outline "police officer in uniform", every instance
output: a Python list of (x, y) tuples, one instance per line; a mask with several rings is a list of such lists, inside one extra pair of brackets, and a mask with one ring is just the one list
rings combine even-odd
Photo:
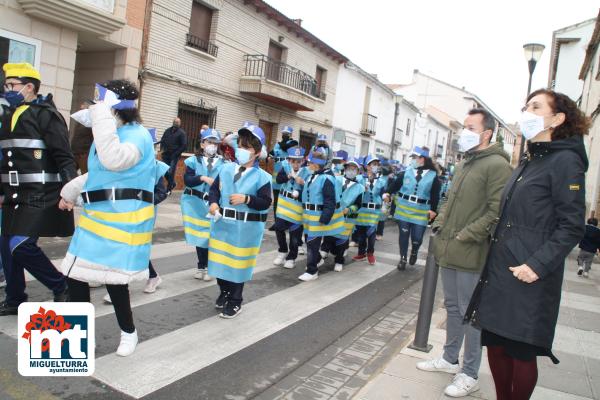
[(2, 152), (0, 171), (2, 181), (3, 209), (1, 248), (6, 277), (6, 300), (0, 304), (0, 315), (16, 315), (19, 304), (26, 301), (24, 268), (54, 293), (54, 301), (67, 301), (67, 287), (65, 279), (38, 246), (38, 237), (71, 236), (74, 230), (73, 214), (69, 211), (61, 211), (58, 207), (60, 190), (64, 184), (76, 177), (76, 165), (68, 141), (68, 131), (65, 121), (54, 105), (51, 94), (44, 96), (38, 95), (41, 79), (39, 72), (27, 63), (7, 63), (2, 67), (5, 73), (4, 96), (9, 106), (3, 107), (0, 128), (0, 145)]

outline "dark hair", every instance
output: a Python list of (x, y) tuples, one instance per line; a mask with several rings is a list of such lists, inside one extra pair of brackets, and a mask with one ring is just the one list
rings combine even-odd
[(587, 220), (587, 224), (595, 226), (598, 226), (598, 220), (596, 218), (592, 217)]
[[(125, 79), (121, 79), (117, 80), (111, 80), (101, 84), (104, 87), (115, 93), (120, 100), (137, 100), (139, 96), (139, 91), (134, 83)], [(129, 109), (115, 110), (116, 114), (123, 123), (141, 122), (141, 118), (137, 108), (131, 108)]]
[(33, 78), (24, 77), (22, 78), (18, 78), (24, 85), (29, 84), (29, 83), (33, 85), (34, 89), (34, 93), (37, 94), (39, 91), (41, 83), (40, 80)]
[(552, 141), (568, 138), (572, 136), (579, 135), (583, 136), (588, 133), (590, 126), (590, 121), (578, 107), (576, 103), (564, 94), (546, 89), (540, 89), (531, 93), (527, 98), (527, 103), (534, 97), (540, 94), (546, 95), (549, 99), (549, 104), (554, 113), (565, 113), (565, 121), (559, 126), (553, 129), (551, 136)]
[(470, 110), (469, 109), (468, 115), (475, 115), (479, 114), (482, 115), (482, 122), (484, 127), (484, 131), (487, 130), (491, 130), (493, 134), (496, 127), (496, 121), (492, 114), (488, 111), (486, 109), (480, 108), (474, 108)]
[(262, 145), (259, 139), (253, 135), (250, 131), (242, 129), (238, 133), (238, 141), (237, 139), (238, 146), (247, 147), (252, 147), (255, 151), (256, 155), (260, 154), (262, 149)]

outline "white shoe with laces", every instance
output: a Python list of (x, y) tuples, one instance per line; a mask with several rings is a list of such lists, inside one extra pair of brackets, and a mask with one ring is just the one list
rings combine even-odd
[(295, 260), (286, 260), (284, 264), (283, 263), (283, 268), (289, 269), (293, 269), (295, 266)]
[(444, 392), (447, 396), (454, 397), (463, 397), (468, 395), (480, 389), (479, 385), (478, 380), (471, 377), (463, 373), (458, 373), (454, 378), (451, 384), (446, 387)]
[(195, 272), (194, 277), (194, 278), (199, 280), (203, 280), (204, 276), (206, 273), (206, 269), (199, 269)]
[(138, 343), (138, 339), (137, 330), (132, 333), (127, 333), (121, 330), (121, 338), (119, 346), (116, 352), (117, 355), (124, 357), (131, 355), (135, 350)]
[(356, 242), (352, 241), (349, 243), (349, 247), (358, 247), (358, 244)]
[(306, 254), (306, 250), (304, 246), (303, 244), (303, 246), (299, 246), (298, 249), (298, 254), (300, 255), (304, 255)]
[(203, 281), (208, 282), (208, 281), (212, 281), (213, 278), (207, 273), (209, 272), (205, 272), (204, 276), (203, 277)]
[(310, 281), (315, 280), (318, 278), (318, 273), (315, 273), (314, 275), (307, 272), (306, 272), (299, 276), (299, 279), (306, 282), (306, 281)]
[(154, 293), (159, 285), (163, 282), (162, 281), (161, 277), (157, 275), (156, 277), (148, 279), (145, 287), (143, 291), (145, 293)]
[(441, 358), (418, 362), (416, 365), (417, 369), (430, 372), (444, 372), (452, 374), (456, 374), (460, 373), (461, 369), (460, 364), (452, 364), (448, 362), (442, 357)]
[(273, 264), (279, 266), (284, 264), (287, 253), (278, 252), (278, 254), (274, 260), (273, 259)]
[(337, 263), (336, 263), (334, 267), (334, 271), (339, 272), (341, 272), (343, 269), (343, 264)]

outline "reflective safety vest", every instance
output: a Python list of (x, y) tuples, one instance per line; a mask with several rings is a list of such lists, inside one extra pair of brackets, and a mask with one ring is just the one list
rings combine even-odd
[(282, 168), (284, 162), (288, 162), (286, 159), (288, 155), (286, 151), (282, 150), (279, 143), (276, 143), (273, 149), (274, 157), (281, 160), (275, 161), (273, 170), (272, 175), (272, 186), (273, 190), (280, 190), (282, 185), (276, 182), (276, 178), (279, 172)]
[(396, 208), (394, 216), (395, 219), (424, 226), (428, 224), (429, 219), (428, 212), (431, 208), (429, 202), (432, 185), (436, 176), (436, 172), (431, 170), (424, 171), (419, 182), (416, 179), (416, 170), (410, 167), (405, 171), (404, 180), (396, 198)]
[[(357, 197), (361, 196), (364, 193), (365, 189), (364, 185), (352, 180), (348, 179), (343, 176), (339, 176), (335, 179), (341, 187), (342, 196), (341, 197), (341, 209), (343, 210), (353, 205)], [(341, 234), (335, 236), (340, 239), (348, 239), (351, 235), (356, 224), (356, 217), (352, 217), (351, 214), (346, 214), (344, 222), (344, 229)]]
[[(294, 190), (301, 191), (303, 186), (297, 184), (294, 179), (289, 181), (281, 185), (276, 213), (276, 217), (280, 218), (289, 222), (296, 224), (302, 224), (303, 218), (303, 209), (301, 199), (301, 192), (298, 198), (295, 199), (290, 196)], [(297, 173), (300, 178), (307, 180), (310, 176), (310, 171), (305, 167), (301, 167)], [(282, 163), (282, 169), (286, 171), (287, 174), (291, 173), (291, 166), (287, 160)]]
[[(90, 203), (85, 201), (78, 225), (67, 252), (90, 263), (124, 271), (130, 275), (148, 268), (155, 213), (154, 204), (137, 199), (111, 199)], [(110, 171), (101, 164), (94, 144), (92, 144), (88, 159), (88, 178), (82, 191), (89, 192), (99, 190), (128, 189), (139, 189), (153, 193), (157, 175), (157, 166), (151, 137), (143, 126), (134, 123), (121, 126), (116, 130), (121, 143), (132, 143), (139, 151), (142, 157), (137, 164), (125, 170), (117, 171)]]
[[(250, 168), (234, 183), (237, 164), (229, 163), (223, 165), (219, 174), (220, 186), (220, 207), (224, 210), (223, 217), (211, 223), (210, 232), (208, 259), (208, 273), (212, 276), (229, 281), (239, 283), (248, 281), (252, 278), (253, 270), (256, 264), (256, 258), (259, 253), (266, 222), (256, 221), (246, 221), (237, 219), (238, 213), (248, 213), (254, 215), (266, 215), (269, 209), (260, 211), (250, 208), (245, 204), (233, 206), (229, 204), (229, 197), (233, 194), (243, 194), (255, 196), (260, 188), (272, 182), (269, 174), (260, 168)], [(234, 214), (231, 210), (235, 210), (235, 216), (225, 216), (230, 213)]]
[[(310, 237), (334, 236), (340, 234), (344, 229), (344, 221), (343, 214), (340, 202), (341, 200), (341, 185), (337, 184), (334, 176), (324, 173), (308, 177), (303, 188), (302, 198), (303, 206), (303, 223), (305, 233)], [(323, 198), (322, 190), (326, 181), (330, 181), (334, 185), (335, 189), (336, 208), (330, 222), (326, 225), (319, 222), (322, 214)]]
[[(208, 199), (208, 194), (210, 187), (207, 183), (203, 182), (201, 184), (193, 187), (186, 187), (181, 197), (181, 206), (185, 237), (186, 243), (198, 247), (207, 248), (209, 236), (211, 219), (206, 217), (209, 208)], [(213, 179), (217, 177), (225, 162), (221, 157), (214, 157), (211, 171), (209, 173), (207, 158), (200, 156), (191, 156), (184, 161), (185, 166), (195, 171), (196, 176), (207, 176)]]
[(356, 225), (361, 226), (375, 226), (378, 224), (381, 213), (382, 197), (387, 184), (387, 178), (382, 179), (381, 177), (375, 179), (371, 183), (367, 177), (365, 177), (363, 183), (364, 183), (365, 191), (362, 197), (362, 205), (358, 212), (358, 216), (356, 220)]

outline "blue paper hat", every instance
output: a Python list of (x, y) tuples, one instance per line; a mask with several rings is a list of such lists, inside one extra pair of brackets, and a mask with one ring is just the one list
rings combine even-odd
[(321, 147), (317, 147), (319, 148), (314, 148), (310, 153), (308, 158), (308, 162), (317, 164), (322, 166), (322, 165), (326, 165), (327, 161), (326, 159), (315, 158), (313, 153), (318, 152), (323, 154), (327, 154), (325, 149)]
[(335, 151), (332, 159), (334, 160), (338, 160), (347, 161), (348, 159), (348, 154), (347, 152), (343, 150)]
[(218, 142), (222, 141), (221, 140), (221, 136), (219, 132), (215, 129), (209, 128), (202, 131), (201, 132), (201, 140), (203, 141), (207, 139), (214, 139)]
[(369, 155), (365, 157), (363, 161), (363, 165), (366, 166), (370, 164), (371, 162), (376, 161), (381, 161), (375, 156)]
[(293, 132), (293, 128), (290, 126), (285, 125), (281, 130), (281, 133), (286, 133), (290, 135), (291, 136)]
[(300, 147), (292, 147), (287, 150), (288, 158), (295, 159), (304, 159), (305, 149)]
[(247, 131), (251, 133), (254, 136), (259, 139), (260, 142), (264, 147), (265, 143), (265, 135), (263, 131), (259, 126), (250, 124), (246, 126), (246, 122), (243, 127), (238, 130), (238, 134), (242, 132), (243, 131)]
[(429, 150), (418, 146), (416, 146), (413, 151), (412, 154), (413, 155), (424, 157), (429, 157)]
[(327, 135), (325, 134), (318, 134), (317, 139), (317, 141), (327, 141)]
[[(94, 100), (96, 102), (100, 101), (104, 101), (107, 95), (107, 94), (111, 93), (114, 97), (118, 99), (117, 94), (111, 91), (100, 84), (96, 83), (95, 85)], [(131, 109), (136, 108), (136, 104), (135, 100), (123, 100), (119, 99), (120, 101), (116, 104), (112, 105), (112, 108), (118, 110), (127, 109)]]
[(346, 166), (348, 166), (350, 164), (354, 165), (358, 168), (360, 169), (362, 159), (354, 157), (346, 162)]
[(152, 139), (153, 143), (157, 143), (156, 132), (156, 128), (147, 128), (148, 131)]

